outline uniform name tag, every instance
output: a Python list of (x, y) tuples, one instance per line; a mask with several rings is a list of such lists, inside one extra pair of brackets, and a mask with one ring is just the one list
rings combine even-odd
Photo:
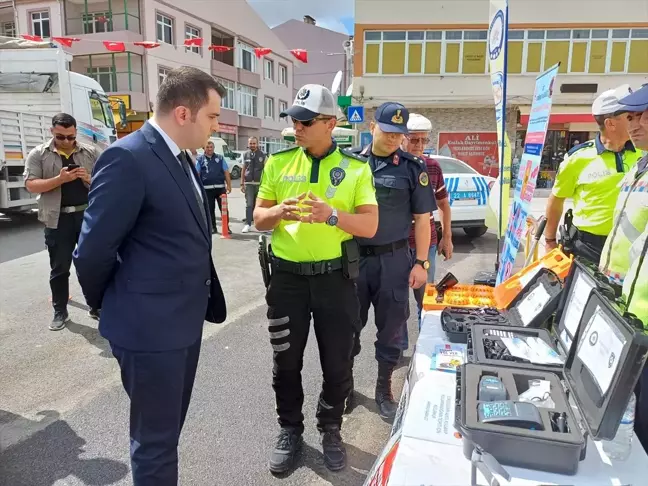
[(307, 182), (307, 177), (304, 175), (284, 175), (283, 177), (283, 181), (285, 182), (302, 183)]
[(583, 171), (579, 177), (578, 182), (580, 184), (586, 184), (598, 181), (602, 178), (612, 175), (612, 171), (607, 167), (603, 161), (599, 160), (595, 160), (586, 167)]

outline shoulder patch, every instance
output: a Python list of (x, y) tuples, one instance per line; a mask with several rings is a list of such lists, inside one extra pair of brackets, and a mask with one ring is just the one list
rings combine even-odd
[(578, 151), (583, 149), (592, 147), (595, 145), (594, 141), (589, 141), (575, 146), (567, 152), (567, 155), (570, 156)]
[(352, 159), (363, 162), (367, 162), (369, 158), (361, 156), (360, 153), (362, 150), (362, 146), (358, 148), (348, 149), (349, 148), (339, 149), (341, 154)]
[(290, 152), (296, 150), (300, 148), (299, 146), (294, 146), (286, 149), (280, 150), (271, 154), (271, 156), (275, 156), (281, 154)]
[(422, 186), (428, 186), (429, 182), (429, 177), (427, 173), (428, 172), (421, 172), (419, 176), (419, 182), (421, 185)]

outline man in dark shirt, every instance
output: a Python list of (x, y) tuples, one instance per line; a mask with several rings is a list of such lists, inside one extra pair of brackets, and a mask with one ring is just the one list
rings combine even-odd
[(262, 174), (266, 159), (266, 154), (258, 148), (258, 139), (254, 137), (250, 137), (248, 143), (249, 150), (243, 156), (244, 159), (241, 182), (241, 191), (245, 194), (246, 204), (246, 223), (241, 233), (248, 233), (253, 223), (253, 213), (259, 189)]
[[(69, 298), (69, 277), (72, 260), (72, 255), (78, 241), (85, 209), (88, 205), (88, 195), (92, 170), (99, 154), (93, 146), (83, 144), (76, 141), (77, 134), (76, 121), (71, 115), (61, 113), (53, 116), (51, 132), (53, 136), (47, 143), (39, 145), (32, 150), (27, 157), (24, 176), (26, 189), (32, 193), (40, 194), (39, 203), (39, 220), (45, 224), (45, 243), (49, 253), (51, 270), (50, 280), (54, 318), (48, 329), (55, 331), (63, 329), (69, 320), (67, 305)], [(98, 320), (99, 311), (91, 308), (89, 315)]]
[[(210, 141), (206, 144), (204, 154), (196, 156), (196, 168), (206, 193), (212, 227), (212, 234), (218, 234), (216, 223), (215, 208), (217, 204), (222, 216), (222, 195), (231, 193), (231, 178), (227, 162), (223, 156), (215, 153), (214, 142)], [(232, 230), (228, 228), (230, 234)]]

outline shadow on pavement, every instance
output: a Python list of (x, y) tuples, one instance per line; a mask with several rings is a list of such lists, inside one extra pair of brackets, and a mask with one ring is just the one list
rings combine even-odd
[(0, 486), (52, 486), (58, 481), (63, 480), (69, 476), (75, 476), (87, 486), (107, 486), (124, 478), (129, 472), (128, 466), (118, 461), (102, 458), (85, 459), (80, 457), (83, 452), (86, 441), (75, 433), (66, 421), (60, 419), (59, 414), (54, 411), (39, 412), (44, 417), (39, 421), (33, 421), (6, 411), (0, 410), (0, 431), (11, 434), (11, 428), (20, 430), (24, 434), (25, 429), (33, 429), (34, 433), (29, 435), (28, 439), (0, 451)]
[(296, 467), (304, 466), (310, 469), (323, 479), (327, 481), (334, 486), (346, 486), (355, 485), (360, 486), (364, 483), (367, 473), (371, 468), (376, 460), (376, 456), (365, 452), (350, 444), (345, 443), (347, 454), (347, 466), (344, 470), (337, 472), (329, 471), (324, 464), (324, 460), (322, 451), (306, 444), (303, 445), (300, 458)]
[[(105, 358), (111, 358), (113, 357), (109, 342), (101, 336), (97, 328), (78, 323), (71, 320), (66, 324), (66, 328), (73, 333), (82, 336), (90, 344), (98, 348), (101, 352), (99, 356)], [(71, 299), (67, 305), (86, 311), (90, 310), (87, 305), (79, 303)]]

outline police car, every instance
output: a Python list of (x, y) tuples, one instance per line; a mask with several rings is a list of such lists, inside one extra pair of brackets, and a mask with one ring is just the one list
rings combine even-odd
[[(446, 188), (449, 195), (449, 202), (451, 206), (451, 219), (453, 228), (462, 228), (469, 237), (479, 237), (486, 233), (487, 229), (485, 223), (489, 192), (496, 180), (492, 177), (482, 175), (463, 161), (451, 157), (436, 155), (429, 156), (438, 162), (442, 169)], [(440, 218), (437, 211), (435, 215), (435, 221), (440, 225)]]

